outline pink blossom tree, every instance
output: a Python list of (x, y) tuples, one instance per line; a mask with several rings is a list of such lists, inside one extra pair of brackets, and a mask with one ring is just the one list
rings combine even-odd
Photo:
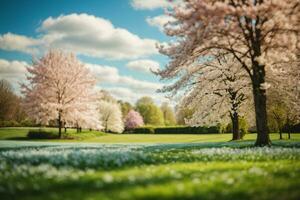
[(135, 110), (130, 110), (126, 116), (125, 121), (125, 125), (126, 129), (133, 129), (144, 125), (144, 122), (142, 117), (139, 112), (133, 111)]
[(33, 65), (27, 68), (28, 74), (27, 76), (28, 84), (22, 84), (22, 91), (25, 96), (25, 105), (30, 116), (38, 122), (42, 124), (47, 124), (51, 120), (56, 119), (58, 123), (59, 135), (61, 138), (61, 130), (64, 124), (77, 124), (80, 126), (88, 126), (91, 128), (96, 128), (100, 126), (99, 115), (96, 111), (97, 105), (94, 90), (93, 90), (96, 83), (95, 78), (91, 75), (89, 70), (81, 63), (77, 60), (76, 56), (71, 53), (66, 53), (56, 50), (50, 50), (45, 56), (40, 59), (33, 61)]
[[(300, 48), (299, 41), (300, 23), (299, 25), (300, 11), (300, 3), (296, 0), (218, 0), (184, 0), (182, 4), (176, 7), (168, 13), (177, 20), (168, 23), (165, 27), (165, 32), (170, 36), (175, 37), (177, 41), (164, 45), (159, 46), (160, 52), (166, 55), (171, 59), (168, 65), (165, 69), (158, 72), (162, 79), (176, 78), (186, 74), (186, 67), (194, 63), (201, 62), (201, 59), (206, 58), (217, 51), (233, 56), (240, 64), (242, 70), (245, 70), (251, 80), (255, 111), (257, 134), (256, 146), (270, 145), (270, 140), (268, 132), (268, 128), (266, 106), (266, 91), (268, 84), (266, 81), (266, 75), (276, 63), (283, 62), (288, 62), (296, 59), (296, 51)], [(283, 67), (287, 68), (290, 66), (286, 65)]]

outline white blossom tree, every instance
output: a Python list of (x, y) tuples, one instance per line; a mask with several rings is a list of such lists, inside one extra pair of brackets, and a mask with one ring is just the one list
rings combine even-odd
[(101, 116), (101, 121), (104, 128), (104, 131), (107, 132), (122, 133), (124, 129), (124, 124), (123, 122), (121, 109), (119, 104), (115, 102), (110, 101), (100, 100), (98, 104), (98, 109)]
[(188, 107), (195, 111), (191, 119), (185, 121), (186, 123), (193, 126), (204, 125), (208, 126), (215, 125), (219, 123), (228, 123), (230, 120), (232, 124), (233, 134), (232, 140), (237, 140), (242, 139), (240, 132), (239, 121), (239, 117), (250, 116), (249, 107), (251, 107), (251, 96), (249, 92), (250, 86), (250, 81), (245, 72), (240, 70), (240, 65), (234, 58), (230, 58), (223, 56), (212, 58), (201, 64), (193, 65), (189, 68), (195, 78), (188, 88), (190, 92), (183, 98), (182, 103), (184, 107)]
[[(267, 102), (270, 104), (270, 109), (273, 114), (278, 125), (283, 127), (285, 125), (288, 129), (288, 136), (290, 139), (290, 130), (291, 126), (297, 124), (295, 123), (300, 123), (300, 59), (295, 62), (282, 62), (272, 67), (272, 75), (270, 72), (267, 76), (267, 80), (273, 87), (268, 91), (267, 96), (271, 100)], [(280, 138), (282, 138), (281, 133), (282, 129), (281, 131), (279, 127), (280, 134)], [(283, 67), (287, 65), (290, 67)], [(298, 59), (300, 56), (298, 54)]]
[[(300, 26), (299, 22), (300, 14), (300, 4), (298, 0), (189, 0), (184, 0), (182, 4), (176, 7), (168, 13), (176, 19), (176, 20), (167, 24), (164, 29), (169, 36), (174, 36), (176, 41), (159, 47), (161, 53), (167, 55), (171, 60), (165, 69), (157, 73), (164, 79), (174, 78), (186, 74), (186, 67), (197, 61), (201, 58), (211, 56), (216, 50), (231, 55), (239, 62), (241, 67), (248, 75), (251, 80), (256, 120), (257, 135), (256, 146), (270, 145), (270, 140), (268, 132), (268, 128), (266, 106), (266, 90), (268, 85), (266, 82), (266, 74), (275, 63), (286, 61), (296, 60), (295, 51), (300, 48), (299, 41), (299, 35)], [(290, 66), (283, 66), (287, 68)]]
[(79, 125), (91, 128), (100, 128), (99, 114), (93, 111), (96, 106), (94, 87), (96, 83), (95, 78), (91, 75), (89, 70), (81, 63), (77, 60), (76, 56), (71, 53), (67, 53), (57, 50), (50, 50), (45, 56), (40, 59), (33, 61), (33, 65), (27, 68), (28, 73), (27, 77), (28, 85), (22, 84), (22, 91), (25, 96), (25, 104), (29, 115), (39, 123), (46, 124), (51, 120), (57, 119), (59, 131), (59, 137), (61, 137), (61, 130), (64, 123), (71, 124), (79, 123)]

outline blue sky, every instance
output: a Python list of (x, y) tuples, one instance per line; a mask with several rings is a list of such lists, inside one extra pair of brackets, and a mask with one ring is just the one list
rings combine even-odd
[(11, 82), (18, 91), (18, 82), (23, 81), (25, 77), (25, 66), (31, 63), (32, 55), (40, 57), (50, 48), (57, 48), (77, 53), (79, 59), (87, 65), (99, 80), (98, 86), (109, 91), (117, 98), (133, 103), (140, 97), (145, 95), (152, 96), (158, 103), (165, 101), (164, 94), (158, 94), (154, 91), (163, 85), (155, 75), (149, 73), (149, 68), (155, 69), (164, 67), (168, 59), (158, 53), (155, 44), (169, 40), (161, 30), (161, 25), (169, 20), (164, 14), (163, 8), (170, 6), (167, 0), (25, 0), (2, 0), (0, 11), (0, 78), (5, 78)]

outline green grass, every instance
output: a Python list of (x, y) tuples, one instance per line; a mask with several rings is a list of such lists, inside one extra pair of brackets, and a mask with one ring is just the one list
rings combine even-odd
[[(81, 133), (77, 134), (75, 129), (68, 129), (68, 134), (75, 139), (73, 140), (63, 140), (65, 139), (57, 140), (54, 139), (50, 140), (43, 140), (41, 141), (64, 142), (84, 142), (107, 143), (188, 143), (211, 142), (225, 142), (231, 140), (231, 134), (168, 134), (161, 134), (157, 135), (153, 134), (106, 134), (99, 132), (95, 131), (89, 132), (91, 131), (86, 130)], [(26, 137), (28, 130), (35, 128), (0, 128), (0, 140), (12, 140), (16, 139), (21, 140), (28, 140)], [(243, 140), (255, 140), (257, 134), (247, 134)], [(300, 141), (300, 134), (292, 134), (292, 141)], [(280, 134), (270, 134), (271, 140), (278, 140)], [(57, 129), (51, 128), (44, 128), (45, 130), (50, 131), (57, 131)], [(285, 134), (284, 136), (286, 139), (287, 137)]]
[(298, 142), (290, 142), (282, 147), (282, 143), (278, 142), (271, 148), (257, 148), (249, 147), (250, 143), (246, 141), (242, 142), (227, 142), (227, 147), (221, 147), (226, 143), (160, 144), (143, 144), (134, 145), (126, 144), (56, 143), (50, 143), (38, 146), (35, 141), (22, 146), (24, 142), (2, 141), (8, 144), (6, 148), (0, 148), (0, 199), (43, 199), (47, 200), (62, 199), (80, 200), (85, 199), (129, 199), (231, 199), (266, 199), (279, 200), (284, 199), (295, 200), (300, 198), (300, 151)]
[[(87, 131), (77, 134), (75, 130), (68, 130), (68, 134), (75, 139), (69, 140), (30, 140), (25, 137), (30, 128), (0, 128), (0, 199), (56, 200), (63, 199), (81, 200), (88, 199), (111, 200), (122, 199), (126, 200), (139, 199), (244, 199), (280, 200), (284, 199), (295, 200), (300, 198), (300, 134), (292, 134), (292, 140), (278, 140), (279, 134), (271, 134), (273, 147), (256, 148), (252, 146), (257, 134), (248, 134), (243, 141), (228, 142), (231, 138), (231, 134), (204, 134), (200, 135), (172, 134), (158, 135), (136, 134), (106, 134), (95, 131)], [(56, 132), (58, 129), (48, 128), (45, 131)]]

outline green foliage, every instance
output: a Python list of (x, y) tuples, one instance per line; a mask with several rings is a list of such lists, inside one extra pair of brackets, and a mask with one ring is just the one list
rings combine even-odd
[[(239, 117), (239, 128), (241, 135), (242, 139), (248, 132), (248, 124), (246, 119), (242, 117)], [(228, 124), (225, 130), (225, 132), (230, 133), (232, 133), (232, 122)]]
[(7, 121), (0, 121), (0, 127), (19, 127), (20, 125), (17, 121), (11, 120)]
[(33, 121), (29, 119), (24, 119), (26, 120), (22, 120), (20, 124), (22, 127), (33, 127), (37, 125), (33, 122)]
[[(0, 80), (0, 120), (5, 126), (12, 126), (9, 124), (10, 125), (5, 125), (6, 124), (15, 121), (19, 123), (20, 122), (24, 119), (26, 118), (26, 114), (21, 104), (22, 99), (15, 94), (12, 86), (8, 81), (4, 80)], [(17, 123), (16, 126), (18, 125)]]
[[(29, 129), (27, 134), (27, 138), (30, 139), (59, 139), (58, 137), (58, 133), (57, 128), (36, 128), (34, 129)], [(82, 132), (78, 133), (77, 132), (75, 129), (67, 129), (67, 132), (63, 134), (62, 139), (67, 139), (67, 140), (71, 139), (76, 140), (82, 140), (86, 139), (93, 138), (106, 135), (107, 134), (97, 131), (83, 130)]]
[(282, 97), (276, 95), (271, 93), (269, 96), (268, 103), (267, 111), (268, 117), (268, 126), (270, 131), (274, 132), (278, 132), (283, 129), (286, 123), (287, 111), (286, 106), (284, 102)]
[(239, 120), (239, 126), (242, 139), (243, 137), (244, 139), (244, 137), (248, 132), (248, 124), (246, 119), (242, 117), (240, 117)]
[(128, 102), (124, 102), (120, 100), (117, 102), (120, 104), (122, 113), (123, 119), (127, 116), (128, 112), (133, 109), (133, 106)]
[(167, 126), (172, 126), (176, 125), (176, 121), (174, 112), (172, 108), (168, 105), (168, 102), (167, 104), (166, 102), (161, 105), (161, 110), (163, 113), (164, 120), (164, 124)]
[(136, 106), (136, 110), (140, 113), (143, 118), (145, 124), (148, 125), (164, 125), (164, 121), (163, 114), (159, 107), (156, 106), (153, 101), (150, 97), (143, 97), (137, 101)]
[(181, 108), (177, 108), (176, 111), (176, 118), (177, 124), (182, 125), (186, 125), (185, 123), (185, 119), (190, 119), (194, 113), (194, 110), (184, 107), (185, 108), (179, 107)]
[(183, 126), (165, 127), (161, 127), (145, 126), (147, 127), (136, 128), (129, 132), (127, 133), (144, 134), (209, 134), (207, 133), (214, 134), (219, 132), (219, 131), (217, 126), (207, 127), (189, 127)]
[(217, 126), (213, 126), (211, 127), (167, 127), (155, 128), (155, 134), (203, 134), (214, 133), (218, 133), (219, 131)]
[(133, 129), (130, 133), (134, 133), (137, 134), (135, 133), (142, 134), (154, 134), (155, 132), (155, 128), (150, 126), (146, 127), (141, 127)]

